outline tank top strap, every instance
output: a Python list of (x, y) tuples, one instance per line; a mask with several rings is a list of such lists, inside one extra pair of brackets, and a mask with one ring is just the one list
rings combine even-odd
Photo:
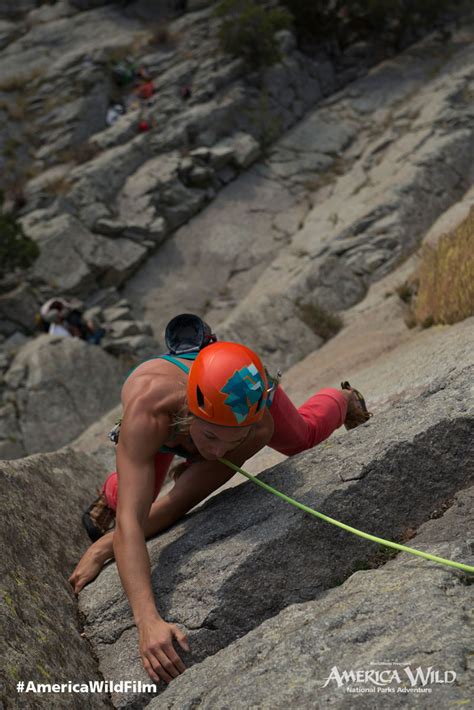
[[(187, 374), (191, 367), (182, 362), (176, 357), (169, 354), (164, 355), (158, 356), (158, 359), (163, 359), (174, 364)], [(188, 360), (194, 360), (198, 353), (189, 353), (187, 354), (180, 355), (180, 359), (181, 358)], [(187, 357), (191, 355), (194, 357)]]
[[(187, 374), (189, 373), (190, 368), (186, 364), (181, 362), (176, 356), (169, 354), (164, 354), (160, 355), (154, 356), (143, 361), (131, 369), (127, 374), (125, 379), (127, 379), (140, 365), (155, 359), (164, 359), (174, 364)], [(200, 352), (194, 352), (190, 353), (184, 353), (179, 355), (179, 358), (191, 361), (194, 361), (199, 353)]]

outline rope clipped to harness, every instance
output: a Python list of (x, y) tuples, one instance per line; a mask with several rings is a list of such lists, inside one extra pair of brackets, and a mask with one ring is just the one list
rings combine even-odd
[(353, 534), (363, 538), (391, 548), (418, 556), (437, 563), (457, 568), (469, 573), (474, 574), (474, 567), (466, 564), (450, 560), (381, 538), (364, 532), (338, 521), (315, 510), (297, 501), (260, 480), (241, 468), (226, 459), (222, 458), (219, 461), (236, 472), (239, 472), (249, 480), (258, 485), (279, 498), (308, 513)]

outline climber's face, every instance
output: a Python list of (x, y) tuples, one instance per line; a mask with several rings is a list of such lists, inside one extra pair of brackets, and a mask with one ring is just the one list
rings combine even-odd
[(217, 460), (240, 446), (249, 436), (252, 426), (242, 427), (228, 427), (212, 424), (195, 417), (192, 422), (190, 428), (190, 434), (194, 443), (202, 457), (207, 460)]

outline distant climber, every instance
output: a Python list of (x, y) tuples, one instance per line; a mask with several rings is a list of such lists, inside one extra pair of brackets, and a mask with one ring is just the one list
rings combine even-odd
[(153, 95), (155, 91), (153, 81), (149, 80), (139, 84), (134, 91), (134, 92), (140, 99), (145, 100), (149, 100)]
[(141, 119), (138, 123), (137, 128), (138, 128), (138, 132), (143, 133), (148, 131), (151, 129), (151, 125), (149, 121), (145, 119)]
[(119, 87), (124, 87), (132, 83), (135, 79), (137, 75), (137, 68), (135, 62), (131, 59), (125, 59), (116, 63), (112, 70), (112, 76)]
[[(123, 418), (110, 433), (116, 444), (117, 471), (109, 475), (99, 496), (84, 514), (83, 520), (90, 537), (96, 540), (83, 556), (69, 579), (76, 594), (99, 573), (105, 561), (115, 556), (120, 576), (138, 627), (140, 653), (145, 669), (154, 680), (169, 682), (186, 669), (172, 645), (175, 639), (184, 650), (189, 651), (187, 639), (176, 625), (165, 621), (158, 612), (150, 581), (150, 566), (145, 540), (169, 527), (235, 474), (217, 459), (225, 457), (239, 466), (267, 445), (289, 457), (322, 442), (343, 423), (349, 430), (368, 420), (370, 415), (360, 394), (344, 382), (342, 390), (327, 388), (315, 393), (297, 410), (274, 377), (270, 377), (257, 354), (242, 344), (217, 341), (208, 325), (192, 314), (182, 314), (168, 324), (165, 338), (170, 353), (145, 361), (132, 371), (122, 389)], [(161, 499), (157, 497), (175, 454), (185, 458), (178, 468), (174, 486)], [(115, 530), (109, 530), (115, 518)]]
[(106, 330), (89, 320), (85, 320), (78, 304), (70, 302), (63, 298), (52, 298), (45, 303), (41, 308), (37, 320), (40, 330), (47, 332), (51, 335), (58, 335), (64, 337), (78, 337), (92, 344), (99, 344)]
[(118, 103), (113, 103), (109, 108), (106, 115), (106, 124), (111, 127), (118, 119), (126, 113), (125, 105)]

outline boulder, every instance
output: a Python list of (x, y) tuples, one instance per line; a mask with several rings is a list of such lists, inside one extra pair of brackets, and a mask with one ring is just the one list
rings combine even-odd
[(89, 345), (76, 338), (64, 338), (43, 335), (26, 344), (16, 356), (5, 376), (5, 381), (16, 409), (23, 447), (27, 453), (41, 452), (54, 450), (76, 438), (85, 428), (118, 402), (122, 381), (123, 371), (119, 363), (104, 352), (100, 347)]
[(35, 315), (40, 305), (37, 297), (31, 287), (25, 281), (16, 288), (4, 294), (0, 294), (0, 333), (9, 336), (20, 329), (24, 333), (32, 333), (35, 328)]
[(222, 144), (218, 143), (209, 150), (209, 161), (211, 166), (216, 170), (220, 170), (233, 161), (235, 153), (233, 146), (228, 144)]
[(97, 220), (93, 227), (92, 231), (111, 237), (122, 236), (126, 228), (126, 223), (117, 219), (113, 219), (104, 217)]
[(200, 166), (195, 166), (190, 172), (186, 180), (186, 184), (192, 187), (201, 188), (205, 188), (214, 184), (214, 172), (211, 168)]
[[(1, 589), (0, 598), (2, 643), (0, 653), (0, 703), (5, 707), (65, 708), (78, 709), (84, 706), (84, 694), (29, 693), (20, 697), (16, 691), (16, 683), (22, 679), (42, 683), (88, 682), (101, 679), (89, 646), (83, 635), (75, 599), (67, 580), (88, 542), (88, 538), (80, 523), (81, 511), (93, 500), (95, 488), (102, 476), (95, 459), (67, 450), (50, 455), (39, 455), (18, 461), (0, 462), (0, 484), (3, 492), (0, 506), (1, 556), (0, 568)], [(87, 694), (87, 707), (95, 708), (111, 707), (106, 693)]]
[(99, 235), (92, 234), (79, 220), (68, 214), (62, 214), (46, 222), (40, 222), (27, 228), (27, 233), (39, 244), (40, 254), (33, 267), (33, 275), (57, 291), (86, 296), (92, 287), (100, 285), (120, 285), (142, 260), (146, 254), (146, 249), (125, 238), (108, 239)]
[(238, 167), (242, 169), (248, 168), (251, 165), (261, 156), (261, 149), (258, 143), (251, 135), (240, 132), (230, 137), (228, 145), (232, 146), (234, 153), (234, 159)]

